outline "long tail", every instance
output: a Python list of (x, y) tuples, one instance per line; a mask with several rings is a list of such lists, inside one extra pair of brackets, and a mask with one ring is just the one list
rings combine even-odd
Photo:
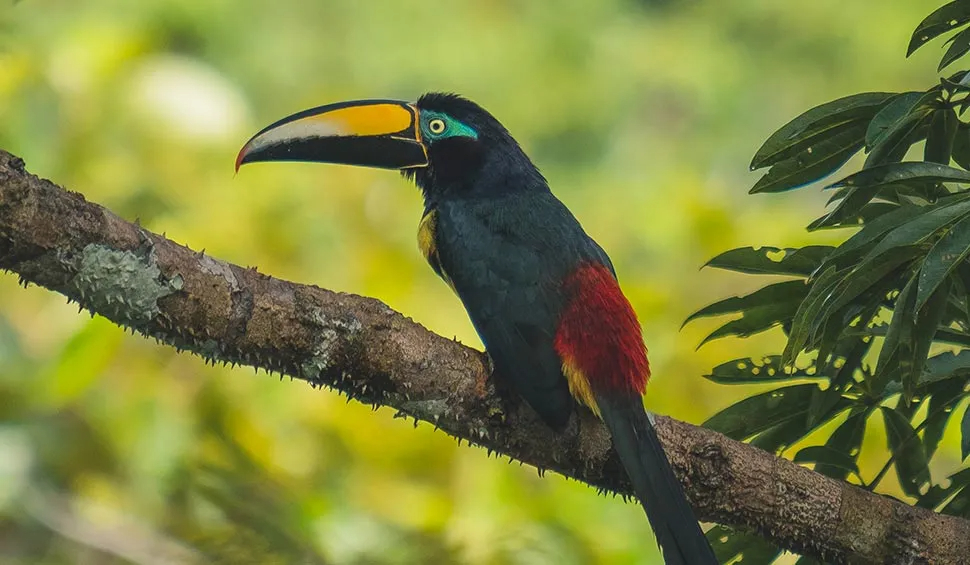
[(656, 432), (647, 415), (639, 398), (607, 398), (597, 397), (597, 401), (601, 415), (612, 435), (614, 446), (631, 481), (635, 492), (645, 511), (661, 548), (667, 565), (718, 565), (719, 562), (699, 525), (664, 452)]

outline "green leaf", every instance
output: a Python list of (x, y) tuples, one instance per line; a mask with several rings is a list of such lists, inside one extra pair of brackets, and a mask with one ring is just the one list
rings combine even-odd
[(742, 317), (727, 323), (713, 331), (698, 344), (697, 348), (712, 340), (732, 335), (744, 337), (763, 331), (791, 319), (809, 288), (803, 281), (786, 281), (764, 287), (748, 295), (725, 299), (701, 309), (688, 317), (684, 324), (703, 316), (713, 316), (735, 312), (742, 312)]
[(786, 369), (782, 367), (780, 355), (771, 355), (758, 360), (751, 358), (738, 359), (721, 364), (713, 368), (711, 374), (704, 376), (709, 380), (721, 384), (739, 384), (760, 383), (809, 378), (822, 378), (814, 372), (810, 373), (805, 369)]
[(845, 187), (878, 186), (907, 183), (913, 181), (953, 182), (970, 183), (970, 172), (937, 163), (917, 162), (904, 162), (882, 165), (866, 169), (846, 177), (826, 187), (827, 189)]
[(841, 195), (841, 202), (829, 213), (817, 219), (806, 228), (810, 231), (830, 227), (850, 225), (857, 225), (861, 219), (860, 212), (876, 195), (880, 191), (880, 186), (856, 188), (847, 191)]
[(899, 268), (913, 260), (921, 252), (918, 248), (912, 246), (895, 248), (890, 251), (882, 252), (851, 270), (848, 274), (844, 275), (838, 283), (825, 298), (821, 306), (814, 317), (808, 320), (811, 332), (810, 337), (826, 324), (829, 318), (864, 294), (870, 289), (894, 274)]
[(844, 409), (847, 404), (846, 400), (842, 393), (843, 391), (833, 383), (820, 393), (812, 397), (807, 413), (807, 419), (809, 424), (814, 427), (835, 417)]
[(806, 229), (812, 231), (823, 229), (834, 229), (864, 225), (883, 215), (887, 214), (900, 208), (900, 206), (890, 202), (881, 201), (869, 202), (877, 196), (883, 197), (887, 187), (878, 187), (873, 194), (867, 194), (868, 188), (863, 190), (852, 190), (852, 200), (840, 204), (837, 208), (809, 224)]
[[(820, 351), (815, 363), (820, 373), (827, 375), (831, 368), (836, 368), (836, 373), (830, 377), (831, 381), (829, 389), (841, 390), (852, 382), (857, 370), (862, 370), (862, 362), (875, 341), (873, 339), (851, 334), (853, 329), (859, 327), (866, 327), (872, 320), (878, 308), (876, 305), (868, 305), (860, 312), (858, 322), (844, 327), (840, 327), (840, 340), (834, 345), (832, 354), (826, 358), (824, 352)], [(840, 359), (841, 366), (836, 367)]]
[(854, 457), (846, 453), (828, 446), (810, 446), (802, 449), (794, 456), (793, 461), (796, 463), (808, 463), (825, 465), (829, 467), (836, 467), (849, 472), (859, 475), (859, 469)]
[(763, 247), (757, 248), (747, 247), (730, 250), (719, 255), (710, 260), (705, 266), (752, 274), (790, 275), (807, 277), (818, 268), (824, 258), (836, 248), (830, 246), (817, 245), (800, 248), (791, 248), (781, 249), (774, 247)]
[[(830, 196), (825, 205), (828, 206), (838, 201), (848, 197), (854, 187), (840, 187), (835, 189), (832, 195)], [(833, 187), (833, 185), (830, 185), (823, 188), (825, 191)]]
[(916, 505), (923, 508), (935, 509), (946, 500), (965, 488), (970, 482), (970, 468), (958, 471), (949, 476), (946, 480), (947, 486), (935, 485), (931, 486), (926, 493), (920, 497)]
[(918, 90), (899, 94), (892, 98), (872, 119), (868, 124), (865, 136), (865, 147), (870, 150), (884, 140), (895, 126), (910, 115), (923, 99), (925, 93)]
[(748, 534), (748, 542), (740, 553), (742, 562), (747, 565), (772, 565), (782, 552), (779, 548), (757, 535), (752, 535)]
[(745, 296), (726, 299), (708, 306), (691, 315), (684, 324), (700, 317), (718, 315), (742, 311), (742, 317), (728, 322), (714, 331), (701, 341), (698, 348), (711, 340), (731, 335), (746, 337), (765, 330), (791, 319), (809, 288), (803, 281), (786, 281), (765, 287)]
[(748, 440), (751, 445), (765, 451), (779, 455), (790, 446), (796, 443), (806, 436), (812, 429), (807, 417), (789, 419), (756, 435)]
[(878, 218), (895, 211), (902, 207), (902, 206), (887, 202), (871, 202), (864, 207), (859, 213), (859, 216), (863, 225), (868, 225)]
[(970, 30), (965, 29), (948, 40), (950, 45), (945, 54), (944, 54), (938, 67), (938, 71), (942, 71), (946, 67), (970, 51)]
[(870, 120), (887, 101), (893, 97), (894, 93), (870, 92), (845, 97), (820, 105), (805, 112), (794, 119), (770, 136), (756, 153), (751, 163), (751, 170), (762, 168), (791, 157), (809, 145), (819, 142), (822, 138), (838, 133), (851, 122)]
[(796, 418), (804, 418), (813, 397), (821, 392), (816, 384), (797, 384), (758, 394), (740, 401), (714, 415), (702, 425), (738, 440), (746, 439)]
[(706, 532), (706, 536), (714, 551), (715, 556), (720, 563), (734, 562), (735, 558), (741, 555), (741, 561), (746, 565), (769, 565), (780, 555), (780, 550), (775, 547), (758, 535), (736, 531), (722, 525), (716, 525)]
[(970, 489), (963, 488), (952, 497), (949, 502), (940, 509), (940, 513), (963, 517), (970, 517)]
[(895, 458), (894, 463), (901, 487), (906, 494), (917, 498), (920, 494), (920, 488), (929, 481), (929, 475), (928, 464), (922, 443), (909, 422), (898, 410), (883, 406), (879, 408), (883, 415), (888, 441), (888, 446)]
[(970, 375), (970, 350), (963, 350), (958, 353), (950, 352), (952, 351), (944, 352), (929, 358), (924, 367), (924, 371), (919, 383), (921, 385), (926, 385), (956, 377)]
[(799, 301), (790, 301), (751, 308), (744, 311), (741, 318), (729, 321), (713, 331), (700, 342), (698, 348), (711, 341), (725, 337), (732, 336), (747, 337), (765, 331), (790, 320), (794, 315), (799, 305)]
[(885, 186), (853, 188), (836, 208), (824, 216), (820, 217), (807, 226), (808, 231), (823, 229), (851, 227), (858, 227), (875, 218), (900, 207), (896, 204), (880, 201), (872, 202), (873, 199), (878, 197), (887, 198), (896, 192), (894, 188), (889, 188)]
[(933, 112), (926, 140), (924, 151), (924, 161), (948, 165), (950, 161), (954, 139), (959, 122), (956, 112), (953, 108), (942, 108)]
[(787, 329), (788, 339), (782, 354), (782, 365), (786, 367), (793, 367), (798, 356), (806, 347), (810, 338), (811, 328), (811, 323), (824, 303), (825, 298), (830, 291), (838, 285), (839, 280), (838, 273), (833, 267), (823, 272), (799, 307), (792, 319), (792, 323)]
[(933, 38), (965, 24), (970, 20), (970, 4), (963, 0), (956, 0), (937, 9), (923, 20), (914, 31), (907, 50), (907, 57)]
[(816, 472), (841, 480), (845, 479), (849, 471), (859, 473), (856, 461), (860, 453), (866, 427), (871, 411), (866, 410), (849, 416), (833, 433), (826, 442), (825, 447), (842, 455), (852, 461), (855, 468), (821, 461), (814, 467)]
[[(970, 261), (958, 264), (954, 278), (954, 283), (960, 291), (962, 295), (961, 303), (956, 306), (960, 309), (964, 315), (961, 319), (961, 324), (962, 328), (970, 328), (970, 291)], [(966, 333), (966, 331), (961, 331), (961, 333)]]
[(970, 404), (964, 412), (961, 422), (961, 456), (964, 461), (970, 454)]
[(970, 334), (968, 334), (952, 328), (936, 328), (936, 343), (948, 343), (952, 345), (961, 345), (964, 347), (970, 347)]
[(904, 387), (907, 393), (907, 399), (912, 397), (918, 384), (937, 330), (946, 311), (951, 285), (948, 279), (930, 298), (923, 309), (916, 316), (915, 326), (910, 340), (911, 358), (902, 366)]
[(923, 306), (939, 286), (970, 253), (970, 215), (960, 220), (949, 228), (928, 252), (920, 270), (917, 296), (916, 301), (916, 309), (921, 310)]
[[(916, 278), (912, 277), (900, 293), (896, 301), (890, 324), (886, 333), (884, 342), (880, 350), (876, 366), (876, 375), (881, 376), (887, 373), (890, 362), (894, 357), (902, 341), (906, 341), (912, 337), (912, 328), (914, 324), (914, 313)], [(885, 378), (882, 384), (886, 384)]]
[(925, 212), (903, 223), (888, 233), (869, 253), (865, 261), (873, 260), (883, 253), (892, 249), (922, 243), (934, 234), (948, 225), (970, 214), (970, 200), (961, 194), (958, 201), (947, 200), (944, 205), (942, 199), (940, 206), (930, 206), (924, 207)]
[[(955, 94), (970, 92), (970, 75), (966, 70), (961, 70), (948, 77), (944, 77), (939, 80), (944, 93), (943, 100), (951, 100)], [(952, 36), (946, 43), (952, 42), (956, 36)], [(961, 99), (961, 105), (964, 103)], [(963, 110), (958, 113), (962, 114)]]
[(920, 141), (927, 135), (929, 128), (929, 119), (935, 109), (928, 106), (920, 106), (889, 128), (870, 151), (863, 165), (864, 169), (870, 168), (888, 163), (901, 161), (905, 156), (912, 145)]
[(964, 387), (967, 379), (950, 379), (933, 384), (927, 389), (930, 396), (927, 415), (923, 425), (923, 443), (928, 460), (932, 458), (942, 438), (948, 423), (953, 413), (956, 404), (962, 400)]
[[(857, 226), (881, 215), (897, 209), (904, 196), (912, 197), (907, 200), (907, 204), (916, 199), (932, 202), (938, 199), (941, 191), (946, 192), (939, 183), (931, 180), (911, 180), (904, 183), (874, 184), (839, 188), (837, 195), (841, 202), (832, 211), (811, 223), (808, 227), (810, 231), (822, 228), (833, 227)], [(890, 202), (871, 202), (875, 198), (880, 198)], [(905, 163), (898, 163), (890, 166), (900, 165)]]
[(800, 187), (825, 177), (839, 168), (863, 146), (866, 127), (863, 121), (838, 133), (806, 147), (792, 157), (774, 164), (749, 192), (753, 194), (767, 192), (780, 192)]
[(927, 134), (929, 118), (939, 104), (943, 85), (937, 85), (925, 92), (910, 92), (898, 95), (883, 108), (870, 122), (866, 134), (866, 147), (869, 154), (863, 166), (866, 169), (890, 162), (900, 161), (905, 155), (911, 145), (917, 142)]
[[(907, 204), (927, 205), (936, 203), (939, 199), (948, 197), (955, 194), (943, 183), (928, 181), (913, 181), (908, 183), (889, 185), (880, 193), (880, 197), (900, 205)], [(960, 193), (960, 188), (955, 191)]]
[(800, 301), (808, 291), (808, 285), (803, 281), (797, 280), (795, 281), (786, 281), (766, 286), (747, 295), (729, 298), (714, 303), (690, 315), (684, 323), (685, 324), (698, 318), (748, 310), (758, 307), (793, 301)]
[[(954, 139), (951, 155), (953, 161), (965, 169), (970, 169), (970, 125), (961, 122), (958, 126)], [(970, 100), (970, 96), (966, 99)]]
[(716, 525), (711, 528), (705, 534), (715, 553), (715, 556), (720, 563), (727, 563), (734, 559), (743, 549), (747, 545), (748, 541), (745, 534), (736, 531), (725, 526)]
[(789, 338), (782, 356), (782, 363), (786, 366), (791, 365), (798, 353), (802, 351), (809, 339), (811, 325), (824, 304), (828, 295), (842, 281), (841, 272), (830, 266), (812, 284), (810, 291), (800, 305), (793, 319), (791, 328), (789, 332)]
[(855, 254), (874, 242), (887, 232), (899, 226), (910, 219), (924, 213), (927, 207), (909, 205), (898, 208), (871, 221), (867, 222), (862, 229), (837, 248), (826, 258), (826, 262), (832, 264), (841, 259)]
[(850, 131), (855, 131), (867, 126), (869, 120), (879, 107), (873, 108), (869, 115), (864, 119), (854, 119), (824, 124), (805, 133), (799, 137), (788, 141), (785, 145), (777, 147), (775, 152), (765, 155), (757, 154), (751, 164), (751, 170), (772, 166), (805, 153), (810, 148), (830, 139)]
[(940, 328), (936, 328), (938, 332), (946, 329), (950, 329), (954, 324), (964, 327), (968, 324), (968, 318), (966, 306), (966, 299), (969, 298), (962, 281), (958, 275), (955, 274), (947, 279), (945, 283), (949, 285), (949, 295), (946, 301), (945, 312), (941, 320)]

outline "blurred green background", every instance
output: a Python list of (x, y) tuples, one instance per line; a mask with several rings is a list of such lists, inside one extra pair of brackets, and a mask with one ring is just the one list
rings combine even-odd
[[(544, 172), (556, 192), (611, 255), (626, 292), (641, 316), (655, 374), (646, 399), (649, 408), (697, 423), (754, 390), (714, 385), (701, 376), (722, 361), (779, 348), (780, 331), (745, 341), (725, 340), (694, 349), (716, 320), (678, 328), (687, 314), (718, 298), (753, 289), (762, 280), (698, 269), (710, 257), (731, 247), (840, 241), (845, 234), (803, 232), (825, 202), (819, 190), (749, 198), (748, 160), (765, 136), (812, 105), (858, 91), (921, 89), (935, 82), (936, 45), (903, 60), (910, 31), (940, 2), (717, 0), (568, 0), (554, 4), (521, 0), (382, 1), (326, 0), (0, 0), (0, 147), (25, 158), (28, 168), (181, 243), (282, 278), (376, 297), (436, 332), (481, 347), (458, 301), (425, 264), (414, 242), (421, 206), (418, 193), (392, 172), (316, 165), (254, 165), (232, 174), (236, 150), (257, 129), (296, 110), (343, 99), (382, 97), (412, 99), (429, 90), (457, 91), (483, 104), (505, 123)], [(578, 484), (460, 446), (449, 437), (321, 391), (244, 369), (215, 368), (91, 317), (43, 288), (18, 289), (16, 275), (0, 276), (0, 562), (17, 564), (201, 562), (230, 563), (457, 563), (484, 564), (661, 563), (642, 510)], [(958, 465), (952, 436), (935, 465)], [(862, 460), (863, 474), (882, 466), (884, 455)], [(867, 437), (883, 455), (885, 442), (877, 432)]]

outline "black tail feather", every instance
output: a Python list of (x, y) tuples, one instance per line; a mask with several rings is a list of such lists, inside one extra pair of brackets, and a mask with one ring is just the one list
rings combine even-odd
[(718, 560), (700, 527), (664, 452), (656, 432), (645, 411), (639, 398), (627, 398), (615, 399), (598, 397), (597, 401), (604, 421), (611, 433), (616, 450), (652, 527), (663, 552), (666, 565), (718, 565)]

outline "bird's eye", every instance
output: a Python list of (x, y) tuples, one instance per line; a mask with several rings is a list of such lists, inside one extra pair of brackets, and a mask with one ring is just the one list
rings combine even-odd
[(445, 131), (446, 127), (444, 120), (436, 118), (429, 121), (428, 126), (429, 130), (432, 134), (439, 135)]

